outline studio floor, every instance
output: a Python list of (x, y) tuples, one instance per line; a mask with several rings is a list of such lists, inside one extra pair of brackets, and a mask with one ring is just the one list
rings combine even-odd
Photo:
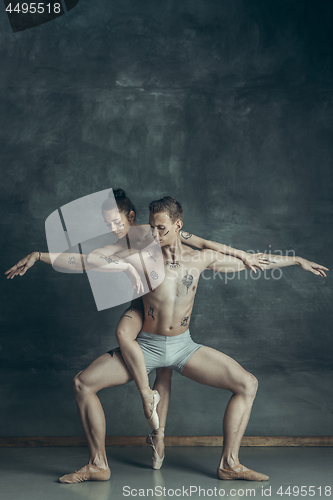
[(214, 447), (167, 447), (164, 465), (160, 471), (155, 471), (150, 468), (151, 450), (147, 447), (113, 447), (107, 449), (110, 467), (112, 472), (111, 480), (106, 482), (89, 482), (71, 485), (58, 483), (58, 477), (78, 469), (87, 463), (87, 450), (83, 448), (0, 448), (0, 500), (81, 500), (98, 500), (136, 498), (215, 498), (228, 497), (237, 499), (248, 497), (283, 499), (299, 497), (326, 498), (333, 498), (333, 448), (281, 448), (247, 447), (241, 449), (241, 462), (247, 466), (270, 476), (270, 481), (263, 483), (254, 483), (246, 481), (219, 481), (216, 477), (216, 471), (220, 450)]

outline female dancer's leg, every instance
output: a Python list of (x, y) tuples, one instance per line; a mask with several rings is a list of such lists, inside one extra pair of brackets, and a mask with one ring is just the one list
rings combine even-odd
[[(132, 301), (131, 307), (126, 310), (119, 321), (116, 332), (117, 337), (123, 358), (140, 392), (144, 405), (144, 412), (150, 426), (154, 429), (158, 429), (161, 424), (159, 421), (159, 414), (163, 415), (163, 426), (165, 426), (166, 417), (170, 394), (170, 390), (171, 370), (165, 369), (161, 371), (157, 371), (157, 375), (154, 390), (150, 389), (144, 356), (141, 348), (136, 341), (137, 336), (141, 330), (144, 316), (143, 304), (141, 299), (137, 299)], [(160, 404), (161, 408), (160, 412), (155, 412), (160, 396), (163, 401)]]

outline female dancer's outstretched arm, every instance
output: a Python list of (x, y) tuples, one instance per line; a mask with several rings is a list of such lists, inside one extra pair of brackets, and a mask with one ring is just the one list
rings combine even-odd
[(125, 273), (131, 281), (134, 289), (139, 293), (144, 291), (144, 287), (140, 277), (134, 265), (123, 260), (109, 259), (95, 263), (88, 262), (87, 256), (83, 254), (71, 253), (62, 253), (32, 252), (6, 271), (7, 279), (12, 279), (16, 276), (22, 276), (38, 261), (46, 263), (62, 269), (68, 269), (72, 272), (79, 272), (83, 269), (101, 272), (125, 272)]

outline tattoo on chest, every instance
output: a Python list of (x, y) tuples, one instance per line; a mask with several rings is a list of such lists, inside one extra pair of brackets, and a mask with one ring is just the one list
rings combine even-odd
[(182, 238), (186, 240), (192, 237), (192, 234), (188, 232), (182, 230), (180, 233)]
[(68, 261), (69, 264), (74, 264), (75, 262), (75, 258), (74, 257), (70, 257)]
[(154, 307), (150, 307), (149, 311), (148, 312), (148, 316), (151, 316), (153, 320), (155, 319), (153, 314), (154, 310)]
[(155, 261), (153, 262), (156, 262), (156, 260), (152, 254), (148, 251), (148, 253), (151, 259)]
[(180, 267), (180, 262), (178, 261), (166, 261), (166, 265), (170, 268), (176, 268)]
[(189, 272), (186, 269), (186, 273), (182, 280), (183, 285), (187, 288), (187, 293), (190, 286), (192, 285), (193, 281), (193, 276), (187, 273)]
[(153, 280), (157, 280), (159, 276), (157, 272), (153, 270), (152, 272), (151, 270), (150, 276)]
[(188, 325), (189, 316), (185, 317), (181, 320), (181, 322), (180, 326), (182, 326), (183, 327)]
[(132, 316), (131, 316), (127, 314), (123, 314), (123, 317), (127, 317), (132, 319)]
[(115, 260), (111, 259), (113, 258), (101, 256), (100, 258), (106, 261), (108, 264), (113, 263), (118, 264), (119, 262)]

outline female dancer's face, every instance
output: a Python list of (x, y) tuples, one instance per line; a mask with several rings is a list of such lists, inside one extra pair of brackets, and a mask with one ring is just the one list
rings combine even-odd
[(128, 232), (130, 225), (130, 223), (125, 214), (116, 210), (112, 210), (108, 211), (104, 211), (103, 214), (104, 219), (111, 232), (119, 239), (123, 238)]

